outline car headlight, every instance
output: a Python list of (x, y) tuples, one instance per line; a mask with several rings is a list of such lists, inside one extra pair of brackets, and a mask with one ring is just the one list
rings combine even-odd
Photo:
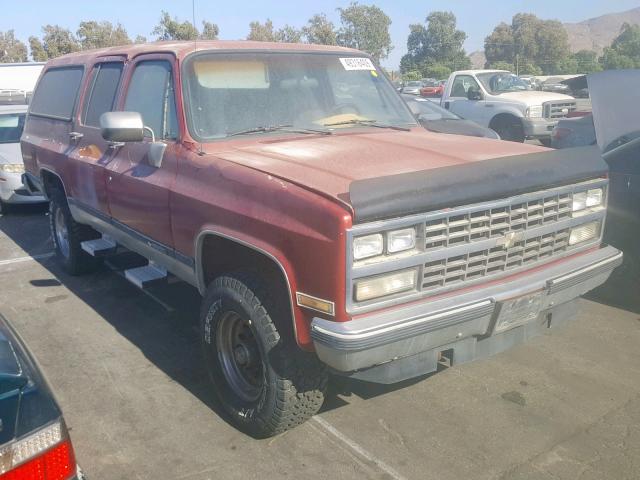
[(578, 212), (584, 210), (588, 208), (596, 207), (602, 205), (604, 196), (602, 188), (592, 189), (584, 192), (573, 193), (572, 212)]
[(388, 253), (397, 253), (415, 248), (416, 242), (416, 228), (406, 228), (406, 229), (391, 231), (387, 233), (387, 249)]
[(417, 273), (416, 269), (412, 269), (372, 278), (359, 280), (355, 282), (355, 301), (361, 302), (402, 292), (414, 290), (416, 286)]
[(526, 116), (530, 118), (542, 118), (543, 114), (543, 109), (542, 105), (538, 105), (534, 106), (531, 106), (527, 108), (526, 112)]
[(569, 240), (569, 245), (573, 246), (574, 245), (591, 240), (595, 238), (599, 235), (600, 227), (600, 222), (591, 222), (586, 224), (575, 227), (571, 229)]
[(11, 173), (24, 173), (25, 169), (23, 164), (0, 164), (0, 172)]
[(355, 260), (360, 260), (383, 254), (384, 243), (382, 234), (373, 234), (354, 238), (353, 244), (353, 255)]

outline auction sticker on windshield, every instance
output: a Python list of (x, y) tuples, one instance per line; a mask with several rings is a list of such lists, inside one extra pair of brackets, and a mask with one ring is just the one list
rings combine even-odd
[(370, 70), (374, 71), (375, 67), (372, 62), (369, 58), (355, 57), (349, 57), (347, 58), (339, 58), (345, 70)]

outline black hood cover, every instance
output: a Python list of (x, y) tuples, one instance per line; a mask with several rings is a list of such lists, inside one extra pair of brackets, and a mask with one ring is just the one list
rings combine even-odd
[(366, 222), (488, 201), (543, 189), (600, 177), (608, 174), (608, 168), (597, 147), (590, 146), (571, 149), (550, 151), (491, 159), (468, 164), (355, 181), (350, 184), (350, 200), (355, 213), (355, 223)]

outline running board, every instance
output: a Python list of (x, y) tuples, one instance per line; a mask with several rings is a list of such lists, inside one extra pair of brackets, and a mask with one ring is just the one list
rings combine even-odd
[(138, 287), (142, 289), (146, 289), (157, 284), (166, 282), (168, 275), (166, 269), (152, 263), (144, 266), (124, 270), (125, 278)]
[(102, 238), (81, 242), (81, 248), (90, 255), (94, 257), (104, 257), (112, 255), (116, 253), (117, 249), (117, 245), (115, 241), (109, 237), (103, 235)]

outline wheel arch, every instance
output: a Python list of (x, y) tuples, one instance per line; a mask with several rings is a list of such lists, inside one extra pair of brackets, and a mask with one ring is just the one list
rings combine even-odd
[[(280, 286), (285, 288), (288, 299), (287, 304), (287, 310), (290, 316), (290, 324), (286, 327), (291, 329), (290, 334), (298, 341), (296, 322), (296, 314), (293, 301), (293, 295), (292, 280), (283, 263), (276, 254), (250, 241), (228, 233), (210, 229), (202, 230), (196, 239), (195, 250), (195, 271), (198, 291), (204, 295), (210, 282), (219, 275), (245, 268), (258, 268), (263, 279), (282, 282)], [(237, 258), (243, 258), (239, 262)]]
[(63, 181), (59, 174), (47, 168), (40, 168), (40, 177), (42, 182), (43, 192), (47, 198), (47, 199), (51, 198), (51, 194), (52, 190), (56, 185), (61, 187), (66, 199), (67, 197), (67, 191)]
[(503, 119), (507, 119), (512, 118), (517, 119), (521, 124), (524, 117), (520, 112), (516, 112), (509, 110), (501, 111), (497, 113), (493, 116), (489, 122), (489, 128), (493, 128), (496, 124), (498, 122)]

